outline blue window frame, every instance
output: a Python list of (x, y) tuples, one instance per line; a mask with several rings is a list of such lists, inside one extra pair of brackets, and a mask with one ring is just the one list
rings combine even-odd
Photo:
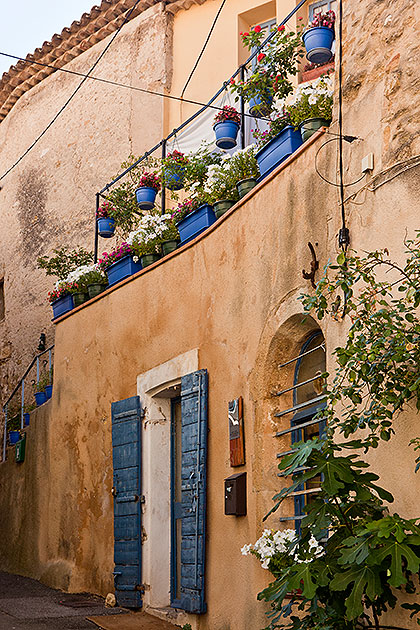
[[(314, 417), (321, 408), (325, 407), (325, 403), (322, 399), (323, 380), (316, 375), (326, 371), (324, 339), (320, 330), (310, 336), (302, 346), (296, 365), (294, 374), (293, 405), (296, 410), (293, 415), (290, 426), (295, 429), (291, 432), (291, 444), (304, 440), (310, 439), (321, 434), (325, 428), (325, 422), (319, 421), (313, 422)], [(295, 529), (299, 534), (301, 520), (305, 514), (305, 507), (317, 493), (321, 479), (315, 478), (298, 487), (294, 496), (294, 511)]]

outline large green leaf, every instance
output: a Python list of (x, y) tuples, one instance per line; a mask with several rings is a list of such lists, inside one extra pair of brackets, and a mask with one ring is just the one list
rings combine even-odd
[(420, 557), (406, 544), (400, 543), (396, 540), (387, 540), (383, 542), (382, 547), (377, 550), (375, 554), (375, 560), (379, 562), (389, 559), (390, 563), (389, 570), (391, 574), (389, 577), (388, 581), (393, 587), (398, 587), (406, 583), (407, 580), (403, 572), (403, 557), (406, 561), (408, 570), (415, 574), (419, 570), (420, 564)]
[(340, 591), (345, 591), (351, 583), (353, 586), (349, 595), (346, 599), (346, 606), (347, 616), (349, 620), (355, 619), (362, 614), (364, 607), (363, 599), (365, 594), (371, 600), (373, 600), (382, 593), (382, 587), (378, 569), (364, 565), (357, 567), (353, 567), (342, 573), (336, 575), (330, 583), (331, 590)]

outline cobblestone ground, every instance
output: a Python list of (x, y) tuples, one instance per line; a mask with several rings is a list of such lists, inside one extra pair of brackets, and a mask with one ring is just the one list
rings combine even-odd
[(34, 580), (20, 576), (0, 572), (0, 630), (95, 630), (95, 625), (85, 619), (89, 616), (109, 614), (113, 615), (128, 611), (118, 608), (111, 609), (105, 608), (103, 599), (89, 594), (70, 594), (52, 589)]

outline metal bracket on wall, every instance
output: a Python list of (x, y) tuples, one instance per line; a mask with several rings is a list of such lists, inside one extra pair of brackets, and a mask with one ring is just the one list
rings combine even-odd
[[(316, 288), (315, 279), (315, 274), (319, 267), (319, 263), (316, 257), (315, 249), (311, 242), (308, 242), (308, 246), (311, 252), (312, 256), (311, 266), (311, 270), (309, 273), (302, 269), (302, 275), (304, 279), (310, 280), (313, 288)], [(315, 245), (319, 245), (316, 242)]]

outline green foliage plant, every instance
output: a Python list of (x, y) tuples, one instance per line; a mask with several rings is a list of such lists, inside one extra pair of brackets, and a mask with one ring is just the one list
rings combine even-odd
[(88, 251), (82, 247), (71, 250), (67, 247), (63, 247), (53, 250), (53, 256), (44, 256), (37, 259), (38, 268), (44, 269), (47, 275), (56, 276), (60, 281), (64, 281), (70, 273), (80, 266), (93, 262), (93, 253)]
[[(290, 31), (286, 32), (284, 25), (272, 29), (275, 33), (271, 40), (257, 56), (257, 63), (254, 70), (244, 81), (232, 79), (230, 87), (235, 96), (237, 102), (241, 96), (248, 102), (255, 97), (268, 98), (274, 98), (282, 99), (292, 92), (293, 86), (290, 77), (296, 75), (298, 70), (298, 63), (303, 54), (301, 36)], [(249, 32), (241, 33), (243, 45), (251, 52), (255, 47), (260, 46), (269, 33), (258, 25)]]
[(240, 198), (236, 186), (236, 180), (235, 175), (231, 166), (231, 158), (229, 154), (225, 154), (220, 165), (212, 165), (208, 168), (207, 177), (207, 182), (204, 190), (209, 194), (209, 202), (212, 204), (218, 201), (227, 200), (231, 200), (235, 202)]
[(255, 154), (256, 154), (256, 149), (255, 145), (249, 145), (249, 146), (239, 150), (233, 154), (229, 162), (229, 168), (230, 176), (235, 183), (250, 178), (258, 178), (260, 174)]
[[(108, 216), (114, 218), (118, 235), (124, 240), (130, 232), (134, 230), (142, 214), (137, 204), (135, 192), (139, 185), (139, 181), (145, 172), (151, 169), (156, 169), (160, 168), (160, 160), (150, 156), (136, 166), (123, 178), (107, 192), (106, 198), (112, 205), (108, 212)], [(113, 179), (135, 163), (139, 158), (131, 154), (121, 165), (121, 170)]]
[(220, 165), (222, 161), (222, 155), (214, 151), (212, 147), (209, 143), (203, 142), (197, 151), (192, 153), (188, 154), (188, 160), (185, 165), (184, 176), (184, 188), (188, 193), (202, 203), (208, 202), (208, 194), (206, 191), (206, 187), (209, 167), (213, 165)]
[[(335, 264), (328, 264), (314, 293), (302, 296), (304, 310), (322, 319), (326, 317), (349, 321), (349, 331), (345, 343), (334, 351), (337, 368), (325, 391), (325, 407), (317, 413), (326, 423), (326, 429), (320, 436), (293, 445), (294, 452), (284, 457), (279, 465), (280, 475), (289, 482), (274, 498), (273, 512), (306, 482), (315, 482), (321, 490), (306, 507), (299, 537), (289, 543), (287, 562), (273, 560), (269, 567), (275, 579), (258, 597), (271, 604), (270, 627), (294, 630), (358, 630), (364, 628), (380, 629), (382, 613), (401, 605), (420, 623), (420, 604), (402, 603), (403, 595), (418, 592), (418, 575), (420, 568), (420, 530), (418, 518), (406, 519), (391, 510), (393, 496), (378, 484), (379, 478), (361, 456), (393, 438), (395, 418), (412, 402), (420, 410), (420, 320), (418, 316), (420, 301), (420, 239), (408, 240), (405, 263), (398, 264), (390, 259), (387, 249), (362, 255), (340, 253)], [(314, 537), (323, 547), (323, 554), (310, 554), (310, 542)], [(420, 449), (420, 437), (411, 440), (416, 449)]]

